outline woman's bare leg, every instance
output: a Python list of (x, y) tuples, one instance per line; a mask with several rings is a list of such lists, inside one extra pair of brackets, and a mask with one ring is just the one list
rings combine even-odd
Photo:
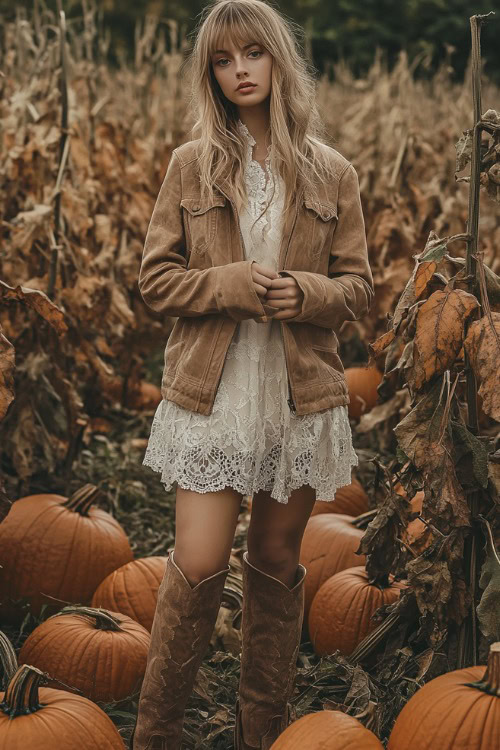
[(232, 547), (243, 495), (228, 487), (216, 492), (199, 493), (176, 486), (176, 526), (174, 556), (175, 561), (193, 587), (201, 581), (227, 567)]
[(250, 564), (277, 578), (290, 588), (294, 583), (299, 560), (300, 549), (304, 532), (316, 499), (316, 491), (308, 485), (304, 485), (291, 493), (287, 504), (280, 503), (270, 496), (270, 492), (260, 491), (254, 495), (252, 500), (251, 519), (248, 531), (248, 557)]

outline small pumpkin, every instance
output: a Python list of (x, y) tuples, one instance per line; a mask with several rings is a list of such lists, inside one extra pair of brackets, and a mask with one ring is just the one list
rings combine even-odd
[[(24, 643), (19, 654), (19, 662), (33, 665), (66, 684), (70, 691), (75, 690), (91, 700), (107, 702), (119, 701), (131, 695), (139, 688), (145, 673), (150, 637), (146, 629), (134, 620), (123, 614), (94, 608), (70, 606), (44, 621), (33, 630)], [(49, 688), (60, 684), (49, 680)]]
[(287, 727), (272, 744), (270, 750), (322, 750), (383, 750), (383, 746), (377, 737), (357, 719), (339, 710), (325, 710), (304, 715)]
[(116, 727), (107, 714), (92, 701), (64, 690), (40, 686), (46, 678), (42, 671), (31, 665), (21, 665), (10, 680), (5, 692), (0, 692), (0, 750), (15, 750), (19, 748), (42, 750), (106, 750), (125, 750), (125, 745)]
[(14, 502), (9, 514), (0, 526), (0, 564), (3, 568), (0, 580), (0, 613), (5, 620), (17, 622), (24, 614), (14, 602), (24, 597), (30, 602), (32, 614), (39, 615), (43, 604), (48, 604), (48, 612), (59, 610), (67, 603), (87, 604), (101, 581), (117, 568), (134, 558), (124, 529), (110, 513), (93, 505), (101, 491), (94, 485), (86, 484), (68, 498), (54, 494), (37, 494), (24, 497)]
[(300, 553), (300, 563), (305, 566), (307, 573), (304, 583), (304, 622), (306, 622), (313, 599), (320, 586), (335, 573), (358, 564), (364, 564), (366, 559), (364, 554), (356, 554), (364, 531), (353, 524), (354, 517), (344, 514), (325, 513), (314, 516), (309, 519), (304, 532)]
[(491, 750), (498, 747), (500, 734), (500, 641), (490, 645), (487, 666), (472, 666), (445, 673), (431, 680), (418, 690), (403, 707), (394, 724), (387, 746), (387, 750), (454, 750), (461, 747), (470, 750)]
[(338, 649), (344, 656), (349, 656), (356, 647), (378, 624), (371, 619), (376, 610), (384, 605), (393, 603), (399, 596), (401, 589), (406, 587), (404, 583), (394, 581), (394, 576), (389, 576), (388, 581), (371, 582), (364, 566), (355, 566), (341, 571), (329, 578), (321, 585), (313, 599), (309, 613), (308, 626), (311, 642), (316, 654), (321, 655), (331, 654)]
[(166, 556), (151, 556), (130, 561), (108, 575), (99, 585), (94, 593), (91, 603), (92, 607), (101, 607), (125, 614), (138, 622), (151, 633), (152, 625), (156, 608), (157, 592), (164, 575), (167, 558)]
[(142, 379), (138, 379), (131, 376), (126, 382), (120, 377), (107, 379), (105, 386), (105, 392), (107, 396), (115, 402), (120, 404), (129, 409), (138, 410), (147, 410), (156, 409), (162, 399), (161, 389), (157, 385)]
[(156, 409), (162, 400), (162, 396), (160, 388), (157, 385), (144, 380), (139, 381), (139, 388), (131, 391), (127, 395), (127, 404), (128, 408), (140, 410), (152, 409)]
[(359, 420), (361, 415), (369, 411), (376, 405), (378, 398), (378, 393), (377, 388), (383, 378), (383, 374), (376, 365), (368, 367), (354, 367), (346, 368), (344, 372), (349, 393), (350, 401), (348, 405), (348, 414), (351, 419), (355, 420)]
[(369, 498), (362, 485), (354, 476), (350, 484), (339, 487), (335, 493), (334, 500), (328, 502), (317, 499), (310, 516), (317, 515), (321, 513), (338, 513), (356, 516), (369, 510)]

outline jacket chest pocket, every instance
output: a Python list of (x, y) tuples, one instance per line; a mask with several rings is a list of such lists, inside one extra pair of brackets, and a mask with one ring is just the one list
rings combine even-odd
[(321, 256), (325, 247), (330, 247), (333, 234), (335, 230), (338, 218), (337, 210), (337, 206), (332, 203), (320, 203), (311, 199), (305, 198), (303, 203), (307, 226), (307, 238), (306, 240), (310, 259), (316, 261)]
[(189, 252), (200, 254), (204, 253), (211, 244), (216, 236), (218, 219), (220, 208), (226, 204), (226, 197), (216, 195), (210, 200), (206, 199), (202, 201), (200, 198), (192, 197), (183, 198), (180, 203), (183, 210), (184, 220), (184, 224), (187, 236), (188, 248)]

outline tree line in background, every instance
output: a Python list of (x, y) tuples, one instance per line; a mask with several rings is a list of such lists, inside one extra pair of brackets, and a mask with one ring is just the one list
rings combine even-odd
[[(483, 75), (500, 84), (500, 67), (496, 43), (500, 21), (500, 0), (383, 0), (273, 0), (272, 4), (304, 30), (304, 41), (306, 52), (320, 73), (327, 73), (333, 78), (332, 65), (343, 59), (357, 77), (366, 74), (378, 47), (390, 71), (400, 50), (405, 48), (417, 76), (430, 77), (443, 62), (449, 65), (452, 78), (462, 80), (466, 68), (470, 46), (470, 16), (495, 11), (482, 38)], [(117, 54), (132, 59), (136, 24), (143, 24), (147, 13), (178, 21), (180, 34), (193, 32), (200, 14), (208, 3), (204, 0), (101, 0), (98, 24), (110, 34), (109, 63), (117, 61)], [(15, 4), (10, 0), (0, 0), (0, 35), (3, 20), (10, 20), (24, 11), (29, 18), (36, 9), (42, 14), (44, 8), (57, 9), (58, 0), (18, 0)], [(59, 0), (68, 20), (76, 22), (84, 13), (85, 0)]]

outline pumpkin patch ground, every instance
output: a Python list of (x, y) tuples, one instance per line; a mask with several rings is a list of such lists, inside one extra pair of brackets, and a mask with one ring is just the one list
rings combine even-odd
[[(334, 501), (317, 497), (302, 540), (299, 560), (306, 568), (304, 617), (289, 724), (271, 750), (497, 750), (500, 733), (500, 377), (500, 88), (481, 76), (477, 19), (472, 23), (471, 60), (465, 80), (456, 81), (449, 63), (432, 74), (424, 58), (424, 80), (404, 53), (388, 71), (377, 57), (364, 77), (355, 78), (346, 63), (336, 67), (336, 80), (321, 74), (317, 93), (327, 130), (358, 172), (375, 293), (369, 315), (340, 322), (336, 334), (350, 400), (348, 412), (358, 461), (348, 485), (336, 489)], [(146, 662), (158, 590), (175, 537), (175, 487), (166, 490), (157, 473), (142, 465), (156, 407), (160, 404), (165, 344), (174, 322), (148, 309), (137, 291), (137, 279), (144, 239), (158, 189), (174, 148), (189, 139), (189, 120), (179, 71), (186, 40), (170, 31), (166, 50), (163, 18), (135, 32), (140, 71), (121, 60), (118, 70), (91, 56), (103, 47), (89, 10), (82, 14), (86, 29), (78, 35), (48, 8), (43, 16), (2, 24), (7, 51), (0, 44), (2, 251), (0, 255), (0, 596), (0, 750), (120, 750), (128, 747)], [(216, 626), (185, 711), (185, 750), (231, 750), (240, 667), (243, 563), (253, 499), (243, 496)], [(56, 29), (68, 37), (71, 65), (63, 65)], [(342, 202), (339, 198), (337, 230), (342, 231)]]

